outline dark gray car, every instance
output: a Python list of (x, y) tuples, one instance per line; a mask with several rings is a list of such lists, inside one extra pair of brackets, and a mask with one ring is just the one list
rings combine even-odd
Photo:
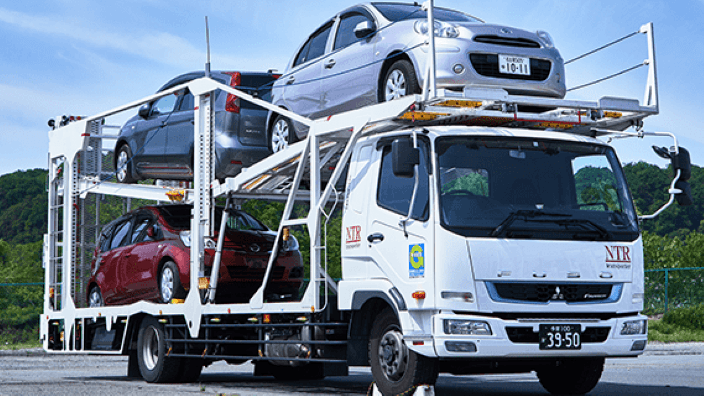
[[(312, 33), (296, 51), (288, 65), (286, 71), (274, 85), (272, 92), (272, 103), (301, 115), (315, 119), (420, 92), (424, 82), (428, 47), (425, 43), (428, 37), (427, 14), (418, 4), (375, 2), (351, 7), (337, 14)], [(565, 94), (564, 62), (548, 34), (543, 31), (531, 32), (507, 26), (489, 24), (459, 11), (435, 7), (435, 21), (436, 65), (437, 87), (460, 92), (466, 88), (487, 87), (504, 89), (511, 94), (562, 98)], [(275, 152), (306, 135), (307, 130), (304, 125), (292, 122), (283, 116), (270, 112), (267, 126), (272, 149)]]
[[(194, 163), (194, 97), (187, 89), (143, 105), (139, 110), (138, 114), (127, 121), (120, 131), (115, 148), (114, 163), (118, 182), (127, 183), (150, 178), (180, 180), (193, 178)], [(267, 110), (222, 91), (217, 91), (214, 101), (214, 134), (216, 159), (215, 166), (215, 176), (220, 179), (238, 174), (242, 169), (270, 155), (265, 127)], [(257, 73), (216, 71), (211, 73), (212, 78), (226, 85), (235, 87), (263, 100), (270, 101), (271, 85), (279, 75), (270, 73)], [(159, 92), (204, 76), (204, 72), (193, 72), (176, 77), (160, 88)]]

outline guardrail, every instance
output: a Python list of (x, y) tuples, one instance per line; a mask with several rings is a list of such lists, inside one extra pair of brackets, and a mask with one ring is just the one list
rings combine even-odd
[(644, 313), (649, 314), (655, 314), (664, 313), (673, 308), (679, 308), (688, 307), (700, 304), (704, 304), (704, 267), (691, 267), (687, 268), (668, 268), (645, 270), (645, 296)]

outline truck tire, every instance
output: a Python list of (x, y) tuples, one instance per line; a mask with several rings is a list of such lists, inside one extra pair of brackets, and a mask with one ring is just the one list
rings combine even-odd
[(536, 372), (540, 383), (549, 393), (556, 395), (582, 395), (587, 393), (593, 389), (597, 384), (603, 371), (604, 363), (604, 358), (595, 358), (591, 359), (579, 359), (564, 361), (560, 366), (541, 369)]
[(175, 382), (178, 378), (181, 368), (181, 360), (167, 356), (167, 351), (166, 334), (163, 326), (154, 318), (150, 316), (145, 318), (142, 322), (138, 333), (137, 354), (140, 373), (147, 382), (160, 383), (166, 383)]
[(375, 318), (371, 329), (369, 347), (369, 355), (372, 374), (378, 388), (384, 396), (388, 396), (401, 394), (420, 384), (434, 385), (438, 376), (439, 365), (437, 360), (420, 355), (408, 349), (404, 343), (398, 319), (392, 309), (387, 307)]
[(181, 361), (180, 372), (178, 378), (178, 382), (187, 383), (191, 383), (196, 381), (200, 376), (202, 372), (203, 368), (203, 360), (196, 358), (182, 358)]

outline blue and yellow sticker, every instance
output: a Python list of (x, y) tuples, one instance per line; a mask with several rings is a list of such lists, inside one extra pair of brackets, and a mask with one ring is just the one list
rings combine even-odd
[(424, 261), (424, 244), (419, 244), (409, 245), (409, 278), (415, 278), (424, 277), (425, 264)]

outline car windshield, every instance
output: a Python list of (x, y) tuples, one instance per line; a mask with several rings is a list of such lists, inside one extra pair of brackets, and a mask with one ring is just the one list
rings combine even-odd
[[(427, 18), (427, 12), (421, 9), (421, 7), (411, 4), (389, 3), (371, 3), (386, 19), (392, 22), (396, 22), (407, 19), (420, 19)], [(457, 11), (435, 7), (433, 15), (438, 20), (448, 22), (466, 22), (481, 23), (482, 21), (467, 14)]]
[(542, 140), (453, 137), (436, 140), (436, 151), (439, 173), (440, 217), (444, 228), (465, 236), (511, 238), (602, 240), (633, 241), (638, 237), (637, 216), (619, 163), (612, 149), (603, 145)]

